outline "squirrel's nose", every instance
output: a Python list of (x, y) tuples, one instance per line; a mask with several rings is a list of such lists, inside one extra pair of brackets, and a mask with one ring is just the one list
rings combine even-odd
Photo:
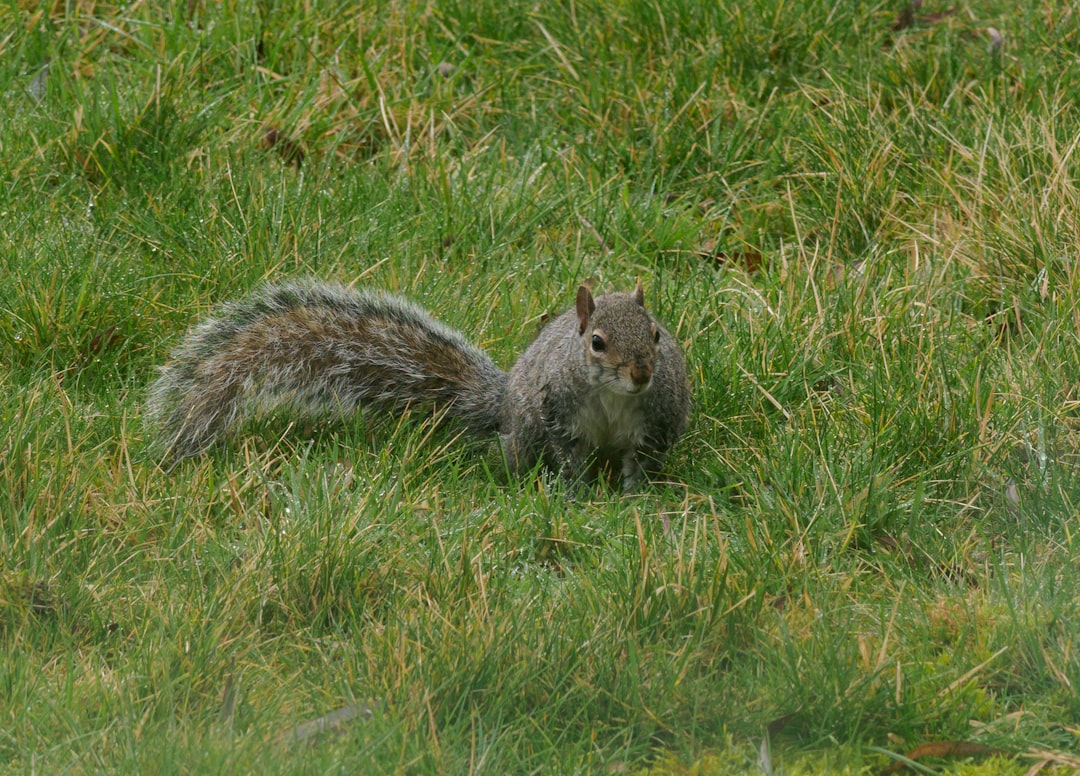
[(631, 369), (630, 374), (631, 380), (635, 386), (645, 386), (651, 381), (653, 370), (652, 365), (647, 363), (637, 362)]

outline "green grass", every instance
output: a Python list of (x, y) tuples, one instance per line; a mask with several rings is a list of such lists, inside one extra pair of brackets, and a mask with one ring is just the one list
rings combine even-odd
[[(0, 16), (0, 521), (0, 772), (321, 773), (325, 772), (874, 773), (926, 743), (963, 740), (1016, 757), (919, 756), (934, 773), (1022, 774), (1043, 761), (1063, 771), (1080, 766), (1080, 277), (1079, 14), (1065, 3), (926, 3), (909, 28), (892, 30), (903, 4), (604, 0), (566, 3), (489, 2), (4, 3)], [(650, 305), (686, 348), (695, 400), (690, 429), (669, 460), (670, 482), (632, 499), (601, 492), (574, 502), (548, 479), (507, 482), (488, 448), (464, 443), (420, 415), (295, 425), (282, 416), (257, 421), (210, 455), (166, 472), (155, 466), (141, 412), (147, 386), (184, 330), (210, 308), (267, 280), (306, 274), (406, 293), (510, 365), (547, 315), (566, 309), (581, 278), (624, 289), (643, 276)], [(344, 707), (355, 718), (298, 742), (298, 727)]]

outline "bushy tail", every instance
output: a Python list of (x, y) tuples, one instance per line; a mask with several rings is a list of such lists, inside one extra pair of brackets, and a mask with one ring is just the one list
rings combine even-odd
[(483, 351), (415, 305), (399, 297), (355, 291), (342, 286), (313, 282), (294, 282), (269, 286), (247, 299), (227, 305), (191, 330), (151, 388), (146, 409), (161, 448), (175, 459), (198, 454), (240, 422), (254, 413), (286, 405), (304, 414), (353, 411), (362, 404), (394, 410), (410, 405), (434, 405), (462, 423), (469, 432), (480, 435), (496, 432), (507, 377)]

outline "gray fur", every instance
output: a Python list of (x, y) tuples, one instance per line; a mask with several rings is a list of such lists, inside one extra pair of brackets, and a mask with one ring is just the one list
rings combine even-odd
[[(684, 360), (675, 340), (647, 314), (640, 285), (633, 292), (604, 295), (594, 301), (587, 285), (579, 289), (577, 306), (549, 323), (507, 374), (461, 335), (404, 298), (307, 280), (268, 286), (247, 299), (229, 304), (191, 330), (151, 388), (146, 410), (160, 445), (173, 460), (201, 453), (252, 414), (284, 406), (300, 414), (351, 413), (364, 404), (395, 412), (411, 405), (434, 405), (478, 438), (499, 432), (510, 469), (523, 472), (541, 461), (576, 484), (604, 467), (614, 468), (628, 491), (658, 472), (665, 455), (684, 430), (689, 407), (689, 391)], [(604, 347), (600, 352), (591, 347), (595, 336)]]
[(497, 431), (497, 407), (508, 378), (485, 353), (405, 299), (384, 294), (370, 294), (327, 283), (294, 282), (269, 286), (248, 299), (224, 305), (215, 316), (197, 324), (173, 354), (173, 362), (162, 368), (150, 391), (146, 410), (164, 448), (177, 458), (199, 454), (250, 415), (284, 406), (305, 415), (353, 412), (363, 404), (397, 412), (408, 405), (437, 405), (479, 436)]
[[(541, 460), (571, 483), (586, 479), (608, 466), (621, 477), (624, 490), (635, 490), (646, 477), (657, 475), (666, 454), (685, 429), (690, 399), (685, 363), (679, 347), (669, 333), (653, 321), (640, 301), (631, 293), (616, 293), (598, 297), (584, 332), (579, 334), (579, 311), (570, 310), (549, 323), (513, 366), (503, 408), (502, 446), (513, 469), (527, 469)], [(641, 363), (650, 365), (653, 377), (648, 388), (630, 396), (613, 390), (617, 372)], [(601, 362), (589, 358), (589, 340), (596, 329), (604, 331), (613, 351)], [(659, 332), (659, 343), (654, 343), (649, 335), (653, 323)]]

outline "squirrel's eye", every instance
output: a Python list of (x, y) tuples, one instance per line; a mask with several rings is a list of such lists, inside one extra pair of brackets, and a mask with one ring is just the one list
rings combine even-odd
[(593, 334), (591, 341), (591, 345), (593, 352), (602, 353), (606, 350), (606, 342), (599, 334)]
[(660, 340), (660, 332), (658, 328), (654, 328), (653, 332), (653, 336), (654, 342), (658, 344)]

